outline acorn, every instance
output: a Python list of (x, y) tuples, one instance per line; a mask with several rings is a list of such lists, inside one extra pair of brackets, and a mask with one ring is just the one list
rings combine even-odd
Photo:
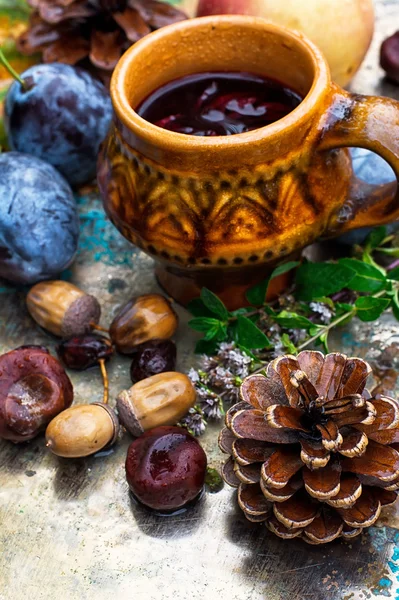
[(28, 310), (33, 319), (42, 327), (57, 336), (67, 338), (86, 333), (97, 326), (101, 315), (101, 309), (97, 299), (81, 290), (71, 283), (59, 280), (41, 282), (32, 287), (27, 296), (26, 302)]
[(51, 421), (46, 430), (46, 446), (56, 455), (67, 458), (78, 458), (88, 456), (114, 444), (118, 436), (119, 430), (119, 423), (114, 411), (105, 403), (95, 403), (91, 404), (74, 406), (64, 411)]
[(130, 354), (137, 346), (150, 340), (157, 339), (163, 340), (171, 338), (177, 329), (178, 323), (178, 318), (169, 301), (161, 295), (157, 294), (149, 294), (133, 298), (125, 305), (116, 316), (111, 324), (109, 331), (110, 336), (118, 351), (123, 354)]
[(186, 375), (176, 372), (164, 372), (135, 383), (129, 390), (124, 390), (118, 395), (116, 404), (121, 424), (134, 436), (139, 436), (145, 431), (161, 425), (172, 425), (177, 423), (195, 403), (196, 397), (196, 391), (190, 380)]
[(104, 390), (103, 402), (74, 406), (64, 411), (51, 421), (46, 430), (46, 445), (52, 453), (65, 458), (78, 458), (88, 456), (111, 446), (116, 442), (120, 429), (118, 419), (114, 411), (108, 406), (109, 394), (109, 384), (105, 364), (105, 358), (99, 358), (98, 361), (103, 379)]

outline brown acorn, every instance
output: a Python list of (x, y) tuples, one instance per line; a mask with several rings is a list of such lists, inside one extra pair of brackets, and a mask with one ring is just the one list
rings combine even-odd
[(28, 310), (34, 320), (42, 327), (57, 336), (68, 338), (89, 332), (99, 321), (101, 314), (101, 308), (96, 298), (86, 293), (69, 282), (53, 280), (41, 282), (33, 286), (29, 292), (26, 301)]
[(128, 390), (124, 390), (117, 396), (117, 403), (118, 415), (123, 426), (134, 436), (139, 436), (145, 431), (163, 425), (174, 425), (182, 418), (195, 403), (196, 397), (196, 391), (191, 381), (186, 375), (176, 372), (163, 372), (137, 382)]
[(111, 324), (109, 331), (110, 336), (118, 351), (124, 354), (129, 354), (133, 352), (136, 347), (150, 340), (157, 339), (163, 340), (172, 337), (176, 330), (178, 325), (178, 318), (169, 301), (161, 295), (157, 294), (147, 294), (132, 299), (125, 304), (116, 316)]
[(223, 475), (226, 483), (238, 488), (238, 503), (250, 521), (262, 522), (278, 536), (287, 539), (300, 536), (310, 544), (323, 544), (341, 536), (350, 539), (377, 521), (382, 507), (396, 501), (399, 485), (399, 404), (395, 399), (383, 396), (372, 397), (365, 387), (371, 369), (365, 361), (338, 353), (324, 355), (319, 352), (305, 351), (296, 356), (282, 356), (270, 363), (266, 375), (255, 374), (245, 379), (241, 387), (241, 402), (232, 407), (226, 415), (226, 426), (220, 434), (219, 445), (230, 457), (224, 466)]
[(103, 402), (99, 402), (74, 406), (57, 415), (49, 424), (46, 430), (46, 446), (52, 453), (65, 458), (76, 458), (85, 457), (110, 447), (116, 442), (119, 432), (119, 422), (114, 410), (109, 407), (109, 383), (105, 363), (106, 358), (97, 358), (103, 379), (104, 390), (103, 395)]

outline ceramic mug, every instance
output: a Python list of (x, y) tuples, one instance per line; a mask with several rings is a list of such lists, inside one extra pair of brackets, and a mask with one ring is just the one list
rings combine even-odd
[[(199, 295), (202, 285), (212, 289), (232, 308), (243, 305), (245, 289), (265, 277), (269, 270), (321, 236), (334, 236), (354, 228), (382, 224), (399, 218), (399, 208), (393, 183), (390, 194), (382, 194), (380, 188), (361, 184), (354, 178), (349, 152), (345, 147), (360, 146), (380, 154), (399, 176), (399, 103), (391, 99), (350, 94), (332, 83), (327, 63), (318, 48), (300, 34), (272, 24), (261, 18), (226, 15), (187, 20), (150, 34), (129, 49), (117, 65), (111, 83), (111, 95), (115, 112), (115, 121), (100, 153), (98, 179), (107, 215), (124, 236), (156, 259), (156, 272), (160, 283), (169, 294), (183, 304)], [(285, 117), (265, 127), (233, 136), (197, 137), (168, 131), (144, 120), (134, 110), (150, 93), (166, 83), (186, 75), (211, 71), (246, 71), (276, 79), (300, 93), (303, 101)], [(279, 279), (273, 293), (286, 282)]]

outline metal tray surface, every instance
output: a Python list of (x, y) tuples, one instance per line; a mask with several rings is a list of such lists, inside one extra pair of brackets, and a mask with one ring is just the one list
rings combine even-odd
[[(248, 523), (237, 508), (234, 491), (226, 487), (217, 494), (205, 493), (196, 505), (181, 514), (169, 517), (155, 516), (131, 501), (124, 473), (124, 461), (130, 438), (125, 434), (123, 441), (108, 453), (80, 460), (59, 459), (45, 450), (43, 436), (22, 447), (0, 441), (0, 600), (47, 600), (57, 598), (64, 600), (285, 600), (309, 600), (399, 598), (399, 506), (387, 509), (376, 526), (350, 544), (341, 542), (315, 547), (294, 540), (287, 542), (276, 538), (263, 527)], [(65, 277), (99, 297), (103, 308), (102, 324), (107, 325), (120, 305), (133, 294), (159, 291), (153, 275), (151, 259), (129, 246), (106, 220), (99, 197), (90, 192), (78, 199), (83, 226), (78, 259)], [(56, 341), (33, 324), (25, 309), (25, 290), (0, 284), (0, 352), (25, 343), (38, 343), (54, 347)], [(351, 87), (356, 92), (387, 95), (399, 98), (399, 88), (386, 82), (378, 65), (378, 51), (381, 40), (399, 26), (399, 0), (376, 1), (377, 29), (368, 57)], [(378, 323), (366, 324), (354, 323), (333, 339), (333, 349), (372, 360), (384, 346), (399, 342), (399, 328), (391, 315), (385, 315)], [(100, 401), (102, 396), (100, 372), (94, 370), (84, 373), (72, 373), (77, 403)], [(186, 312), (179, 308), (180, 322), (177, 338), (180, 370), (187, 370), (194, 360), (193, 349), (195, 333), (188, 333)], [(129, 360), (118, 357), (110, 365), (111, 398), (130, 384), (128, 374)], [(218, 427), (213, 426), (201, 440), (212, 466), (219, 468), (224, 458), (216, 447)]]

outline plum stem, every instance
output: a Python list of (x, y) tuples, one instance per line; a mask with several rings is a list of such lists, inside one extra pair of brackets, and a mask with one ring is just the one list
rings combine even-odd
[(27, 85), (25, 80), (23, 80), (20, 76), (14, 69), (8, 61), (5, 56), (2, 50), (0, 48), (0, 62), (13, 78), (20, 83), (22, 87), (26, 90), (27, 89)]
[(104, 389), (103, 398), (103, 404), (108, 404), (109, 398), (109, 381), (107, 371), (105, 365), (105, 359), (99, 359), (99, 363), (103, 380)]

